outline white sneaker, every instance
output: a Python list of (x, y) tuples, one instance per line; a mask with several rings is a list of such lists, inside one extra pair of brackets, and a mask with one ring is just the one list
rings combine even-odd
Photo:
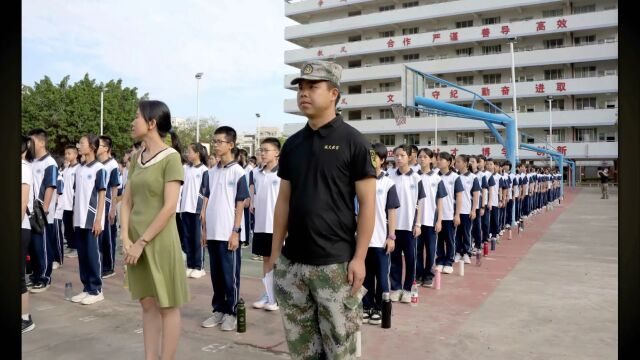
[(277, 303), (270, 303), (272, 304), (267, 304), (264, 306), (264, 310), (271, 311), (275, 311), (279, 310), (279, 307)]
[(400, 301), (402, 303), (411, 303), (411, 293), (408, 291), (402, 291), (402, 293)]
[(81, 292), (81, 293), (76, 295), (71, 298), (71, 302), (78, 303), (80, 303), (83, 299), (89, 295), (87, 292)]
[(434, 268), (440, 272), (444, 271), (443, 270), (443, 265), (438, 265)]
[(223, 320), (221, 327), (222, 332), (223, 331), (232, 331), (236, 329), (236, 317), (233, 315), (225, 314)]
[(451, 266), (444, 266), (443, 271), (443, 273), (448, 274), (454, 273), (453, 272), (453, 267)]
[(69, 258), (73, 258), (77, 257), (77, 251), (74, 249), (68, 248), (66, 249), (65, 250), (65, 254), (64, 256)]
[(193, 269), (190, 275), (191, 278), (197, 279), (202, 277), (206, 274), (205, 270), (203, 270)]
[(59, 268), (60, 268), (61, 264), (55, 261), (52, 264), (52, 269), (55, 270)]
[(192, 273), (195, 270), (193, 269), (188, 269), (190, 268), (186, 269), (186, 277), (191, 277)]
[(204, 328), (211, 328), (216, 326), (222, 323), (225, 314), (224, 314), (220, 312), (214, 312), (212, 316), (202, 322), (201, 325)]
[(393, 302), (397, 302), (400, 300), (401, 290), (394, 290), (396, 291), (391, 291), (390, 296), (390, 300)]
[(81, 304), (86, 305), (90, 305), (100, 301), (104, 300), (104, 296), (102, 292), (100, 292), (100, 293), (96, 295), (92, 295), (88, 294), (87, 296), (82, 299)]
[(465, 254), (462, 259), (465, 264), (471, 264), (471, 262), (470, 258), (468, 254)]
[(460, 254), (458, 253), (456, 253), (454, 260), (455, 263), (459, 262), (461, 258)]
[(268, 303), (268, 296), (266, 292), (264, 293), (263, 293), (260, 299), (252, 304), (254, 308), (259, 309), (263, 309)]

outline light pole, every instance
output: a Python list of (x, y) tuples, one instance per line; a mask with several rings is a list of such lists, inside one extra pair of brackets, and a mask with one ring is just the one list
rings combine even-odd
[(202, 77), (203, 76), (203, 72), (199, 72), (195, 74), (195, 75), (197, 86), (197, 94), (196, 99), (197, 97), (196, 118), (196, 142), (199, 143), (200, 141), (200, 129), (199, 108), (199, 81)]
[[(519, 144), (518, 119), (518, 111), (516, 97), (517, 99), (515, 68), (514, 43), (517, 43), (516, 38), (510, 38), (509, 40), (511, 56), (511, 71), (513, 94), (513, 100), (514, 114), (515, 128), (516, 134), (515, 143), (516, 159), (519, 159)], [(513, 164), (512, 171), (515, 172), (515, 164)]]
[(438, 148), (438, 115), (439, 114), (435, 113), (435, 140), (434, 138), (435, 146), (434, 144), (435, 148), (434, 149), (436, 154), (439, 153)]
[(103, 133), (103, 110), (104, 88), (101, 89), (100, 98), (100, 134), (102, 137)]
[[(549, 137), (548, 141), (551, 148), (551, 150), (553, 150), (552, 141), (553, 137), (552, 130), (552, 106), (553, 96), (549, 95), (548, 94), (547, 99), (547, 100), (549, 104)], [(550, 155), (550, 167), (553, 167), (553, 159)]]
[(258, 149), (260, 145), (260, 117), (261, 117), (260, 113), (256, 113), (255, 115), (257, 119), (256, 139), (256, 145), (255, 149)]

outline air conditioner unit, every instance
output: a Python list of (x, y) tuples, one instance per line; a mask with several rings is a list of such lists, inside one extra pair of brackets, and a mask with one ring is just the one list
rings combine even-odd
[(373, 118), (374, 117), (370, 114), (365, 114), (365, 119), (368, 120), (372, 120)]
[(370, 94), (368, 93), (373, 93), (375, 92), (374, 90), (376, 89), (365, 89), (365, 93)]
[(609, 76), (616, 75), (616, 70), (605, 70), (604, 72), (605, 76)]

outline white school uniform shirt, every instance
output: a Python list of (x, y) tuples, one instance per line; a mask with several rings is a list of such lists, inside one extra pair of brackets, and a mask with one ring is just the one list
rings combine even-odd
[(77, 168), (78, 170), (81, 164), (77, 163), (73, 166), (69, 166), (62, 171), (63, 181), (65, 186), (64, 190), (60, 199), (61, 204), (64, 211), (72, 211), (73, 207), (75, 188), (75, 179)]
[(425, 197), (423, 200), (423, 207), (421, 223), (424, 226), (434, 227), (436, 222), (438, 214), (437, 211), (437, 200), (447, 196), (447, 192), (443, 182), (437, 170), (432, 170), (426, 173), (419, 172), (425, 192)]
[(523, 186), (523, 188), (524, 196), (528, 196), (529, 192), (529, 185), (528, 183), (529, 179), (527, 174), (523, 173), (521, 173), (521, 177), (520, 182)]
[(477, 207), (476, 205), (477, 210), (486, 205), (486, 197), (488, 196), (483, 195), (483, 191), (488, 188), (487, 181), (483, 171), (477, 171), (477, 172), (473, 174), (475, 175), (478, 181), (480, 188), (480, 192)]
[[(473, 193), (481, 191), (478, 179), (475, 174), (474, 174), (469, 171), (465, 173), (460, 175), (459, 178), (464, 190), (462, 194), (461, 214), (470, 214), (472, 209)], [(476, 203), (476, 208), (478, 207), (478, 203)]]
[[(33, 214), (33, 177), (31, 164), (25, 160), (21, 160), (21, 184), (26, 184), (29, 188), (27, 209), (29, 214)], [(29, 217), (26, 210), (21, 225), (21, 229), (31, 229), (30, 224)]]
[[(52, 187), (55, 189), (57, 187), (58, 169), (57, 164), (48, 152), (47, 154), (40, 158), (33, 161), (31, 165), (33, 176), (33, 195), (44, 205), (44, 196), (47, 188)], [(54, 220), (57, 197), (56, 191), (54, 190), (49, 206), (48, 212), (47, 221), (49, 224), (53, 224)]]
[[(75, 199), (73, 211), (73, 223), (74, 227), (79, 227), (83, 229), (92, 229), (97, 215), (98, 208), (99, 192), (108, 190), (108, 185), (107, 172), (104, 165), (96, 159), (93, 162), (82, 165), (76, 170), (75, 191)], [(104, 224), (106, 200), (99, 223), (101, 228)]]
[[(248, 187), (244, 170), (235, 160), (224, 166), (220, 163), (212, 168), (208, 170), (210, 195), (206, 210), (206, 239), (211, 240), (228, 241), (233, 231), (235, 215), (236, 204), (243, 201), (249, 197)], [(244, 227), (244, 223), (240, 222), (240, 227)], [(243, 241), (242, 236), (239, 241)]]
[(400, 201), (400, 206), (397, 212), (397, 220), (396, 229), (399, 230), (412, 231), (415, 223), (416, 224), (420, 223), (415, 218), (418, 201), (425, 197), (424, 188), (420, 176), (410, 168), (406, 174), (402, 174), (399, 169), (390, 172), (389, 177), (394, 183), (398, 197)]
[(421, 166), (418, 164), (410, 166), (412, 170), (416, 173), (419, 173), (417, 172), (421, 171)]
[(54, 219), (60, 220), (64, 219), (63, 218), (64, 209), (62, 204), (62, 200), (64, 193), (66, 190), (62, 172), (58, 174), (58, 175), (56, 191), (57, 195), (56, 204), (56, 208), (55, 212)]
[(442, 204), (443, 204), (443, 220), (447, 220), (449, 221), (454, 219), (455, 211), (455, 201), (457, 193), (464, 191), (463, 186), (459, 178), (460, 176), (450, 169), (449, 172), (445, 174), (440, 175), (444, 184), (447, 196), (443, 198)]
[(262, 233), (273, 234), (273, 222), (275, 207), (280, 187), (281, 179), (277, 176), (278, 164), (274, 168), (269, 171), (264, 168), (256, 168), (249, 172), (249, 184), (254, 186), (254, 233)]
[(382, 172), (376, 179), (376, 201), (374, 230), (368, 247), (377, 248), (383, 248), (388, 237), (388, 210), (393, 209), (397, 209), (401, 206), (396, 189), (395, 182)]
[(107, 174), (107, 189), (105, 197), (105, 205), (111, 205), (113, 198), (112, 200), (111, 188), (120, 186), (120, 181), (118, 172), (118, 164), (116, 160), (111, 157), (103, 162), (104, 167)]
[(489, 179), (488, 182), (489, 187), (492, 187), (493, 189), (492, 195), (490, 200), (491, 202), (491, 206), (494, 207), (499, 205), (499, 193), (501, 190), (501, 175), (498, 173), (494, 173), (496, 174), (491, 174)]
[(203, 164), (201, 163), (197, 166), (188, 165), (183, 165), (184, 173), (184, 180), (181, 192), (180, 208), (179, 212), (186, 212), (194, 214), (200, 214), (204, 203), (204, 198), (209, 198), (210, 194), (208, 175), (208, 168)]

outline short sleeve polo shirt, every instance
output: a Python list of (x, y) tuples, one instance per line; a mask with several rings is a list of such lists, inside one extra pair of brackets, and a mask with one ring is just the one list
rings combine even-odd
[(350, 261), (355, 251), (356, 244), (355, 233), (357, 229), (354, 199), (356, 195), (355, 182), (370, 177), (375, 178), (375, 154), (366, 138), (357, 130), (343, 121), (342, 117), (338, 115), (331, 121), (315, 131), (308, 124), (285, 142), (280, 155), (278, 177), (291, 183), (291, 193), (289, 206), (288, 233), (282, 254), (293, 262), (315, 265), (327, 265)]

